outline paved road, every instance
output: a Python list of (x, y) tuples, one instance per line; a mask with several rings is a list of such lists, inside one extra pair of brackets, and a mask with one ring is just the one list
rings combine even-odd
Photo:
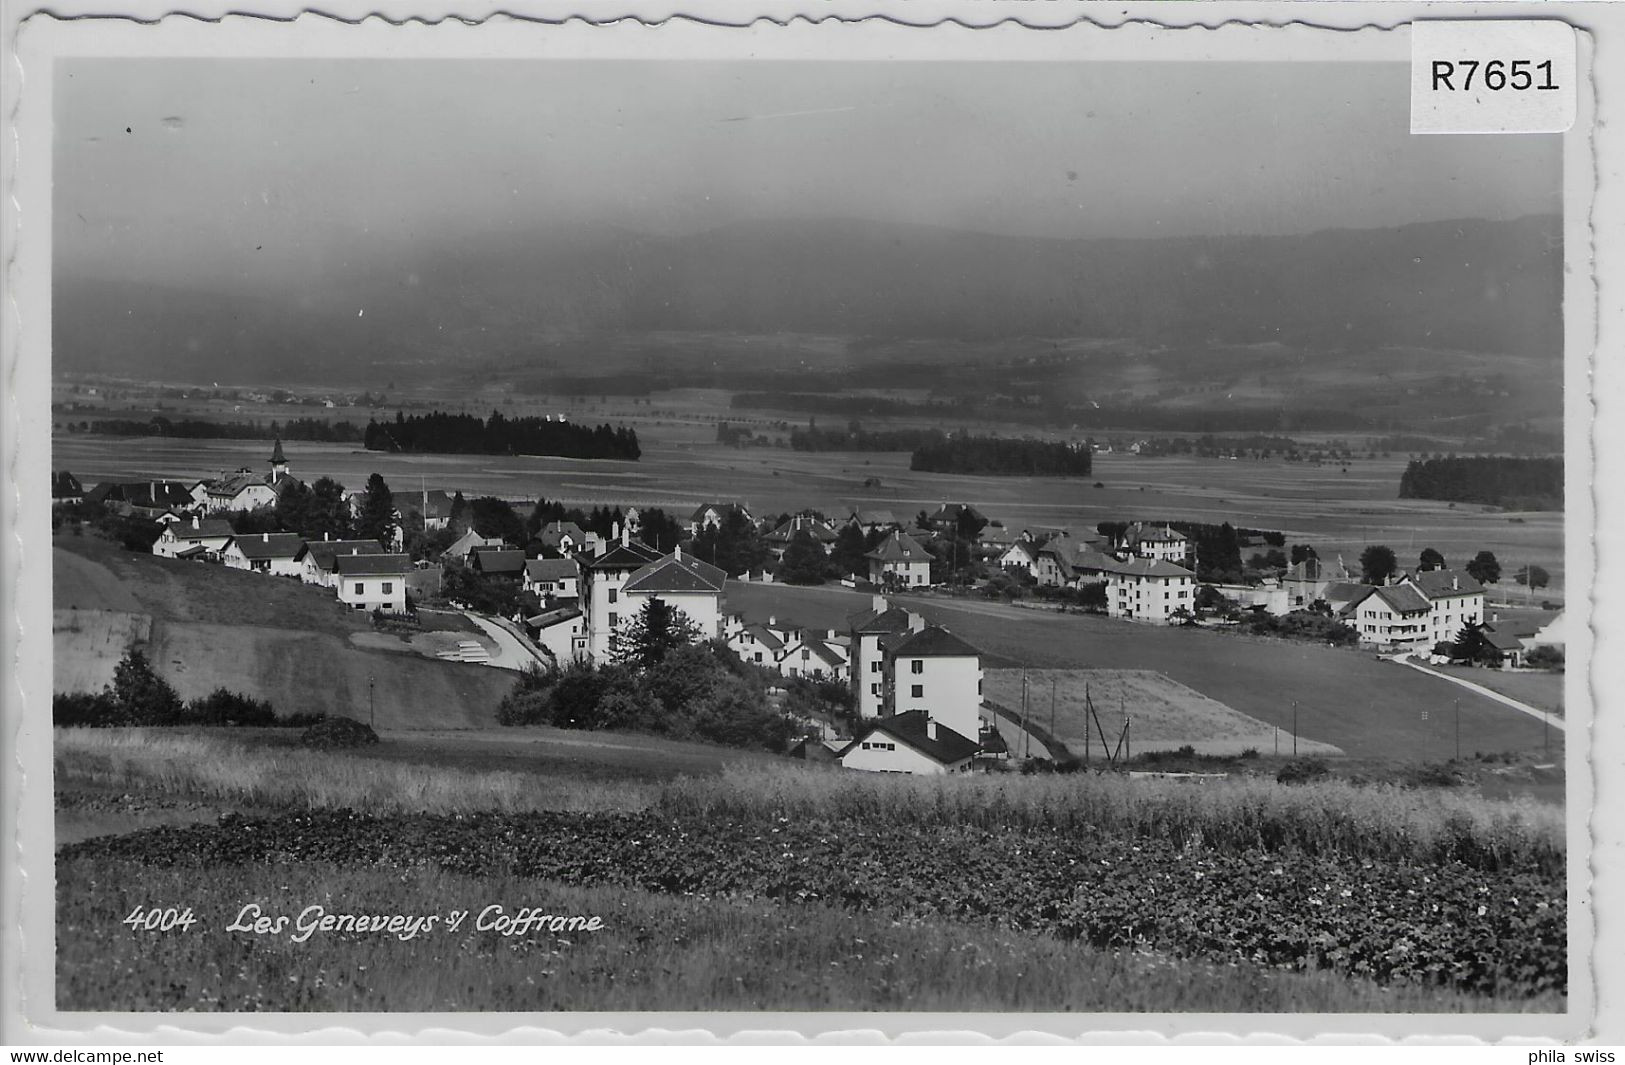
[(1547, 724), (1559, 730), (1567, 732), (1564, 719), (1495, 691), (1462, 678), (1443, 673), (1426, 667), (1412, 661), (1408, 657), (1403, 656), (1393, 659), (1430, 676), (1437, 677), (1494, 700), (1530, 716), (1542, 720)]
[(466, 611), (465, 615), (481, 629), (496, 646), (496, 651), (485, 664), (522, 673), (538, 663), (544, 666), (549, 664), (539, 649), (514, 632), (502, 620)]

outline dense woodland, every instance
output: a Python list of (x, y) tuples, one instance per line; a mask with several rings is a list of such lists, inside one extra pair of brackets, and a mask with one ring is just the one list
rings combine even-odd
[(1092, 454), (1087, 447), (1077, 447), (1063, 442), (972, 436), (941, 437), (918, 447), (912, 454), (910, 469), (914, 471), (971, 474), (998, 474), (1087, 477), (1092, 470)]
[(1474, 457), (1434, 458), (1410, 461), (1401, 479), (1399, 497), (1485, 504), (1523, 510), (1562, 510), (1564, 467), (1562, 458)]
[(635, 430), (605, 424), (594, 427), (545, 418), (529, 417), (509, 418), (496, 411), (485, 420), (471, 415), (436, 412), (408, 417), (398, 411), (394, 422), (369, 421), (363, 441), (368, 450), (403, 452), (545, 455), (571, 458), (637, 460), (641, 454)]
[(789, 440), (792, 450), (812, 452), (835, 451), (893, 452), (910, 451), (943, 439), (943, 434), (938, 431), (917, 429), (865, 430), (859, 422), (850, 422), (845, 429), (819, 428), (814, 420), (806, 429), (792, 428)]

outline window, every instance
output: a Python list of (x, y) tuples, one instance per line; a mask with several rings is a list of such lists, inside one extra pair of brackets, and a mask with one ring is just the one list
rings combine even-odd
[(872, 695), (879, 696), (880, 694), (880, 684), (872, 684), (870, 690)]
[(923, 660), (919, 659), (915, 659), (911, 661), (911, 673), (918, 675), (923, 673)]
[(912, 686), (911, 691), (911, 697), (917, 699), (923, 697), (923, 685), (917, 684)]
[(881, 672), (882, 664), (878, 659), (871, 662), (871, 673), (877, 673)]
[(392, 594), (393, 590), (393, 586), (392, 582), (382, 582), (382, 594), (387, 596)]
[(802, 649), (801, 654), (801, 660), (806, 663), (810, 658), (810, 651), (807, 649)]
[(364, 584), (359, 582), (354, 584), (353, 593), (358, 596), (364, 595)]
[(612, 604), (618, 601), (618, 588), (610, 588), (608, 591), (608, 602)]
[(617, 626), (618, 622), (618, 616), (615, 612), (608, 615), (608, 621), (609, 627), (613, 628)]

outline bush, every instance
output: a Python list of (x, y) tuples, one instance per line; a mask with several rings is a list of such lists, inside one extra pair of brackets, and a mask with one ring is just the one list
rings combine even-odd
[(109, 727), (118, 723), (115, 719), (117, 715), (116, 706), (110, 694), (105, 691), (101, 693), (55, 693), (53, 697), (52, 723), (58, 727)]
[(1318, 758), (1305, 758), (1291, 761), (1281, 768), (1276, 777), (1278, 783), (1288, 785), (1305, 784), (1326, 777), (1329, 771), (1325, 763)]
[(182, 715), (186, 724), (221, 726), (223, 725), (264, 727), (279, 724), (271, 703), (219, 687), (205, 698), (193, 700), (187, 704)]
[(323, 718), (305, 730), (300, 741), (303, 746), (323, 749), (360, 747), (379, 743), (379, 738), (372, 728), (366, 724), (345, 716), (331, 716)]
[(1563, 672), (1565, 668), (1565, 654), (1564, 649), (1548, 645), (1536, 646), (1524, 656), (1525, 665), (1531, 668), (1545, 669), (1555, 672)]

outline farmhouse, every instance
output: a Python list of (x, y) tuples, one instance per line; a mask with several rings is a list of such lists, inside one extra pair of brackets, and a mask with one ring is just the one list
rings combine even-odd
[(1401, 583), (1418, 591), (1429, 602), (1429, 646), (1454, 639), (1465, 625), (1484, 620), (1484, 587), (1470, 575), (1447, 570), (1416, 571)]
[(220, 552), (221, 561), (229, 567), (274, 575), (301, 577), (304, 567), (297, 559), (306, 542), (298, 533), (271, 532), (233, 537)]
[(883, 639), (908, 633), (924, 627), (923, 619), (901, 608), (891, 607), (883, 596), (875, 596), (870, 610), (853, 615), (848, 621), (851, 635), (849, 677), (860, 719), (879, 718), (886, 706), (886, 690), (885, 655), (881, 644)]
[(52, 505), (72, 504), (80, 502), (84, 495), (81, 483), (77, 477), (69, 471), (55, 471), (52, 476)]
[(977, 742), (932, 719), (922, 710), (876, 720), (860, 730), (857, 736), (838, 753), (837, 759), (843, 767), (857, 770), (925, 775), (939, 775), (967, 769), (978, 750)]
[(1108, 616), (1131, 620), (1165, 624), (1170, 622), (1177, 611), (1195, 612), (1195, 574), (1169, 561), (1144, 558), (1136, 558), (1128, 561), (1116, 563), (1106, 574)]
[(169, 523), (154, 542), (152, 553), (161, 557), (176, 558), (200, 558), (217, 559), (234, 535), (230, 525), (225, 519), (200, 519), (195, 513), (188, 522)]
[(103, 505), (121, 515), (155, 519), (168, 510), (189, 511), (194, 509), (191, 493), (183, 484), (165, 480), (121, 483), (109, 482), (99, 484), (82, 497), (86, 503)]
[(409, 556), (404, 554), (341, 554), (335, 558), (337, 597), (352, 608), (389, 613), (406, 613), (406, 577), (413, 567)]
[(1431, 604), (1415, 587), (1408, 584), (1379, 586), (1365, 586), (1365, 593), (1351, 601), (1339, 611), (1339, 617), (1359, 633), (1360, 642), (1365, 645), (1398, 650), (1417, 650), (1431, 648)]
[(558, 559), (531, 559), (524, 563), (522, 586), (524, 591), (543, 597), (577, 597), (580, 593), (580, 572), (578, 564), (572, 559), (562, 558)]
[(337, 558), (346, 555), (377, 555), (385, 553), (383, 547), (378, 541), (367, 539), (345, 540), (324, 540), (318, 541), (307, 541), (295, 559), (301, 580), (305, 583), (326, 587), (335, 587), (337, 579)]
[(979, 651), (947, 630), (937, 626), (926, 626), (912, 633), (883, 639), (888, 713), (892, 716), (919, 711), (962, 736), (975, 737), (980, 733), (983, 677)]
[(1028, 539), (1017, 539), (997, 557), (997, 564), (1007, 571), (1015, 573), (1024, 573), (1037, 579), (1037, 558), (1038, 546)]
[(918, 587), (930, 584), (930, 554), (909, 535), (899, 530), (894, 530), (876, 549), (865, 556), (869, 561), (869, 580), (878, 585), (894, 583), (904, 587)]

